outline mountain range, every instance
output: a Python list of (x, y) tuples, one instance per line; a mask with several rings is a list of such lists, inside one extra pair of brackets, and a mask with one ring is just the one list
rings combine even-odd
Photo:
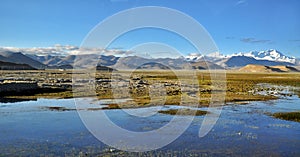
[(46, 65), (42, 63), (38, 60), (33, 59), (24, 54), (20, 52), (5, 51), (1, 51), (0, 54), (0, 61), (9, 63), (22, 64), (26, 64), (34, 68), (39, 69), (43, 69), (47, 66)]
[(41, 55), (27, 54), (20, 52), (15, 52), (7, 50), (0, 50), (0, 61), (7, 63), (11, 63), (25, 65), (25, 64), (33, 68), (38, 69), (56, 68), (69, 69), (73, 68), (75, 66), (84, 68), (92, 66), (97, 66), (101, 69), (105, 67), (111, 68), (119, 70), (124, 69), (170, 69), (168, 68), (177, 69), (185, 69), (189, 68), (198, 69), (231, 69), (238, 68), (249, 65), (249, 64), (267, 66), (300, 66), (300, 60), (286, 55), (276, 50), (272, 49), (265, 51), (254, 51), (243, 53), (238, 53), (230, 55), (224, 55), (218, 52), (206, 55), (203, 55), (195, 53), (182, 57), (176, 58), (146, 58), (138, 56), (133, 56), (119, 57), (111, 55), (84, 54), (80, 55)]
[[(285, 55), (282, 53), (276, 50), (272, 49), (265, 51), (252, 51), (243, 53), (243, 52), (233, 54), (229, 55), (224, 55), (218, 52), (209, 54), (207, 55), (203, 55), (195, 53), (193, 53), (187, 56), (186, 57), (187, 60), (192, 61), (206, 60), (215, 62), (221, 64), (226, 61), (223, 60), (229, 60), (232, 58), (241, 58), (243, 61), (248, 60), (247, 62), (253, 62), (262, 61), (275, 62), (283, 64), (285, 63), (290, 64), (299, 64), (299, 59)], [(265, 64), (263, 63), (258, 63), (261, 64)], [(231, 67), (230, 65), (227, 66)], [(222, 65), (225, 66), (227, 65)]]

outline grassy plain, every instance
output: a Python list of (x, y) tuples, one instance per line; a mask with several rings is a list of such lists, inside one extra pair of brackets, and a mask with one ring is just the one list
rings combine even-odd
[[(210, 79), (214, 77), (209, 71), (196, 71), (192, 72), (176, 71), (135, 71), (131, 72), (125, 71), (109, 72), (97, 71), (96, 74), (88, 74), (83, 71), (76, 71), (76, 77), (81, 76), (84, 78), (87, 76), (91, 77), (92, 75), (96, 80), (107, 79), (117, 79), (125, 81), (128, 84), (135, 79), (139, 81), (142, 80), (143, 85), (136, 87), (124, 86), (118, 88), (119, 92), (115, 92), (111, 87), (92, 88), (87, 91), (88, 88), (85, 87), (84, 91), (68, 89), (61, 92), (42, 92), (33, 94), (19, 95), (8, 95), (7, 98), (67, 98), (89, 96), (95, 96), (100, 99), (121, 98), (128, 98), (133, 100), (120, 104), (122, 107), (135, 107), (159, 105), (180, 105), (183, 100), (186, 102), (185, 105), (195, 102), (196, 97), (190, 97), (191, 93), (200, 97), (198, 100), (200, 106), (209, 106), (212, 97), (221, 97), (220, 100), (223, 100), (223, 96), (225, 102), (239, 102), (244, 103), (248, 101), (262, 101), (274, 99), (278, 98), (271, 95), (260, 95), (250, 91), (256, 91), (258, 83), (267, 83), (277, 85), (292, 86), (290, 87), (300, 88), (300, 73), (245, 73), (233, 71), (226, 71), (226, 73), (217, 72), (215, 73), (220, 73), (221, 79), (216, 78)], [(67, 79), (72, 80), (73, 71), (58, 71), (52, 70), (50, 71), (31, 71), (28, 73), (25, 71), (18, 72), (14, 71), (1, 71), (4, 80), (6, 75), (12, 77), (19, 76), (33, 80), (47, 80), (47, 78), (62, 79)], [(150, 93), (159, 93), (161, 90), (163, 94), (154, 95)], [(154, 88), (157, 92), (149, 91)], [(296, 92), (300, 97), (299, 89)], [(117, 106), (112, 105), (114, 109)], [(161, 85), (156, 87), (153, 85)]]

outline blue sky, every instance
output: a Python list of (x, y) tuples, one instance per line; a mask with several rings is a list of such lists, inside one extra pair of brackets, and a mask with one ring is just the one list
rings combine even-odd
[[(183, 0), (89, 0), (85, 1), (81, 0), (64, 1), (60, 0), (0, 0), (0, 17), (1, 21), (0, 30), (0, 46), (19, 47), (48, 47), (57, 44), (79, 46), (91, 29), (106, 18), (122, 10), (142, 6), (162, 6), (178, 10), (192, 17), (205, 27), (215, 41), (221, 53), (228, 54), (258, 50), (276, 49), (288, 55), (293, 56), (300, 57), (300, 1), (296, 0)], [(149, 30), (134, 32), (128, 36), (131, 40), (118, 40), (113, 46), (124, 49), (129, 49), (140, 43), (147, 42), (159, 42), (169, 44), (176, 47), (179, 51), (185, 54), (192, 53), (195, 49), (173, 35), (164, 35), (171, 33)]]

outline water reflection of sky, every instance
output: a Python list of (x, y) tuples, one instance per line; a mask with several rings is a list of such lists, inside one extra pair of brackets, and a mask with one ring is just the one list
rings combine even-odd
[[(194, 120), (189, 128), (179, 138), (169, 145), (156, 151), (148, 152), (153, 154), (160, 152), (165, 155), (166, 152), (181, 155), (188, 153), (193, 154), (224, 155), (244, 155), (248, 156), (257, 155), (280, 155), (295, 156), (300, 155), (300, 123), (271, 118), (267, 113), (296, 111), (300, 109), (300, 98), (293, 96), (286, 99), (282, 99), (265, 102), (253, 102), (247, 105), (238, 105), (232, 104), (224, 107), (222, 111), (221, 116), (217, 123), (209, 134), (202, 138), (198, 138), (198, 132), (204, 116), (197, 116)], [(76, 111), (53, 111), (47, 110), (42, 107), (49, 106), (59, 106), (69, 108), (75, 108), (74, 100), (70, 99), (38, 99), (37, 101), (33, 101), (10, 103), (0, 103), (0, 155), (9, 155), (13, 154), (24, 155), (35, 155), (46, 154), (65, 155), (63, 154), (77, 155), (83, 152), (92, 155), (110, 153), (108, 147), (99, 141), (89, 133), (82, 123)], [(106, 114), (110, 117), (113, 122), (121, 127), (134, 131), (149, 131), (160, 127), (167, 123), (173, 117), (169, 115), (158, 114), (148, 117), (136, 117), (121, 110), (105, 110)], [(103, 103), (89, 99), (84, 99), (87, 103), (87, 107), (100, 107)], [(131, 109), (131, 113), (143, 113), (149, 110), (156, 111), (157, 107), (152, 107), (151, 108)], [(157, 108), (162, 109), (176, 108), (176, 106), (166, 106)], [(99, 110), (90, 111), (85, 112), (104, 112)]]

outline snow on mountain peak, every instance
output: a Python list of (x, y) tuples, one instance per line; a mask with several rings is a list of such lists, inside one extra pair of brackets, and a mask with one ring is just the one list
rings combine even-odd
[(191, 53), (188, 55), (184, 57), (189, 61), (196, 61), (202, 59), (204, 56), (202, 54), (198, 53)]
[(297, 60), (295, 57), (291, 57), (287, 56), (280, 52), (274, 49), (269, 49), (271, 50), (261, 51), (257, 51), (243, 52), (235, 53), (231, 55), (224, 55), (219, 52), (215, 52), (210, 54), (204, 55), (199, 54), (201, 53), (192, 53), (185, 57), (188, 61), (196, 61), (204, 58), (208, 59), (215, 60), (230, 58), (236, 56), (244, 56), (253, 58), (257, 60), (264, 60), (280, 62), (286, 62), (294, 64), (296, 64)]
[(267, 60), (272, 61), (287, 62), (295, 64), (296, 60), (294, 57), (290, 57), (286, 56), (280, 52), (274, 49), (269, 49), (271, 50), (263, 51), (251, 51), (247, 53), (242, 54), (245, 56), (252, 57), (258, 60)]
[(215, 53), (206, 54), (208, 55), (203, 55), (199, 53), (191, 53), (188, 55), (184, 57), (189, 61), (196, 61), (200, 60), (204, 58), (208, 58), (221, 59), (222, 59), (227, 57), (219, 52), (213, 52)]

